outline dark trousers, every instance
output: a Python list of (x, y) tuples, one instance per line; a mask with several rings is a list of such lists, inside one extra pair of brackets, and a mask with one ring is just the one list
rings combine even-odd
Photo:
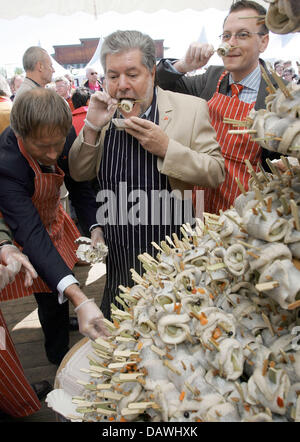
[(39, 293), (34, 295), (38, 305), (38, 315), (45, 338), (45, 342), (44, 342), (46, 354), (49, 361), (54, 364), (59, 365), (61, 361), (69, 349), (69, 305), (68, 301), (62, 304), (58, 304), (58, 297), (56, 293)]

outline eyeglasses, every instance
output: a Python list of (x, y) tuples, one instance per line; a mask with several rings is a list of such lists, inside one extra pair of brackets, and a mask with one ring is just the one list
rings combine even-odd
[(254, 32), (244, 31), (240, 31), (236, 33), (234, 33), (226, 32), (218, 36), (223, 41), (228, 41), (234, 36), (237, 40), (244, 41), (250, 38), (252, 34), (253, 35), (266, 35), (262, 32)]

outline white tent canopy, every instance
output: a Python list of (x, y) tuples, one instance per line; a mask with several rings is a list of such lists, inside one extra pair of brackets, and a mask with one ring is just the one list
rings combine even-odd
[[(233, 0), (41, 0), (14, 0), (10, 2), (2, 1), (0, 5), (0, 17), (3, 19), (13, 19), (20, 16), (32, 16), (39, 17), (51, 13), (62, 15), (70, 15), (76, 12), (83, 12), (97, 16), (106, 12), (129, 13), (135, 11), (141, 11), (151, 13), (161, 10), (167, 10), (177, 12), (187, 9), (200, 10), (204, 10), (209, 8), (213, 8), (223, 10), (228, 10), (233, 2)], [(267, 8), (268, 3), (263, 0), (255, 0)]]

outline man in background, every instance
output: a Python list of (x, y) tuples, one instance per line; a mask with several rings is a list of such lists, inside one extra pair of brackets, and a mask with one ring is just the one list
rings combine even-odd
[(60, 76), (55, 78), (54, 83), (55, 81), (55, 89), (58, 94), (66, 100), (72, 112), (74, 111), (74, 108), (72, 100), (71, 91), (71, 84), (69, 80), (65, 77), (64, 76)]
[(46, 50), (38, 46), (28, 47), (23, 56), (23, 66), (26, 76), (22, 84), (18, 90), (16, 94), (15, 100), (25, 92), (29, 90), (33, 89), (37, 87), (44, 87), (52, 81), (52, 77), (55, 71), (50, 57)]
[(265, 107), (265, 99), (268, 94), (267, 89), (267, 84), (262, 74), (261, 67), (265, 70), (275, 87), (275, 82), (267, 70), (266, 63), (259, 57), (267, 48), (269, 41), (269, 32), (265, 24), (254, 18), (266, 14), (266, 9), (254, 1), (241, 0), (232, 4), (229, 13), (225, 19), (220, 40), (230, 46), (230, 52), (221, 58), (225, 66), (209, 66), (205, 74), (188, 77), (184, 74), (205, 66), (214, 52), (212, 45), (197, 43), (192, 43), (183, 58), (179, 60), (172, 60), (162, 59), (158, 65), (157, 72), (158, 85), (162, 88), (207, 99), (212, 124), (217, 133), (217, 139), (221, 147), (225, 161), (226, 179), (217, 189), (206, 189), (204, 195), (206, 212), (219, 214), (219, 210), (228, 210), (241, 191), (236, 180), (237, 178), (247, 191), (250, 175), (244, 160), (249, 160), (255, 170), (258, 170), (258, 163), (262, 163), (263, 167), (269, 171), (266, 159), (280, 159), (278, 154), (264, 149), (253, 140), (249, 134), (229, 134), (230, 129), (236, 129), (232, 124), (228, 124), (226, 120), (245, 120), (252, 108), (257, 110)]

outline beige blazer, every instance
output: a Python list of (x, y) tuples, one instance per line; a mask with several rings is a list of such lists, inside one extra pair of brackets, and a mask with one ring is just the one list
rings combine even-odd
[[(168, 176), (172, 190), (179, 189), (182, 194), (184, 190), (193, 188), (194, 185), (205, 187), (217, 187), (223, 182), (225, 174), (224, 169), (224, 162), (219, 145), (216, 140), (216, 133), (211, 125), (207, 103), (200, 98), (168, 91), (157, 88), (157, 98), (159, 113), (159, 126), (169, 137), (169, 144), (165, 158), (157, 158), (157, 167), (160, 172)], [(97, 176), (102, 155), (106, 127), (101, 132), (95, 146), (85, 143), (82, 130), (71, 148), (69, 155), (69, 167), (72, 178), (77, 181), (91, 180)]]

